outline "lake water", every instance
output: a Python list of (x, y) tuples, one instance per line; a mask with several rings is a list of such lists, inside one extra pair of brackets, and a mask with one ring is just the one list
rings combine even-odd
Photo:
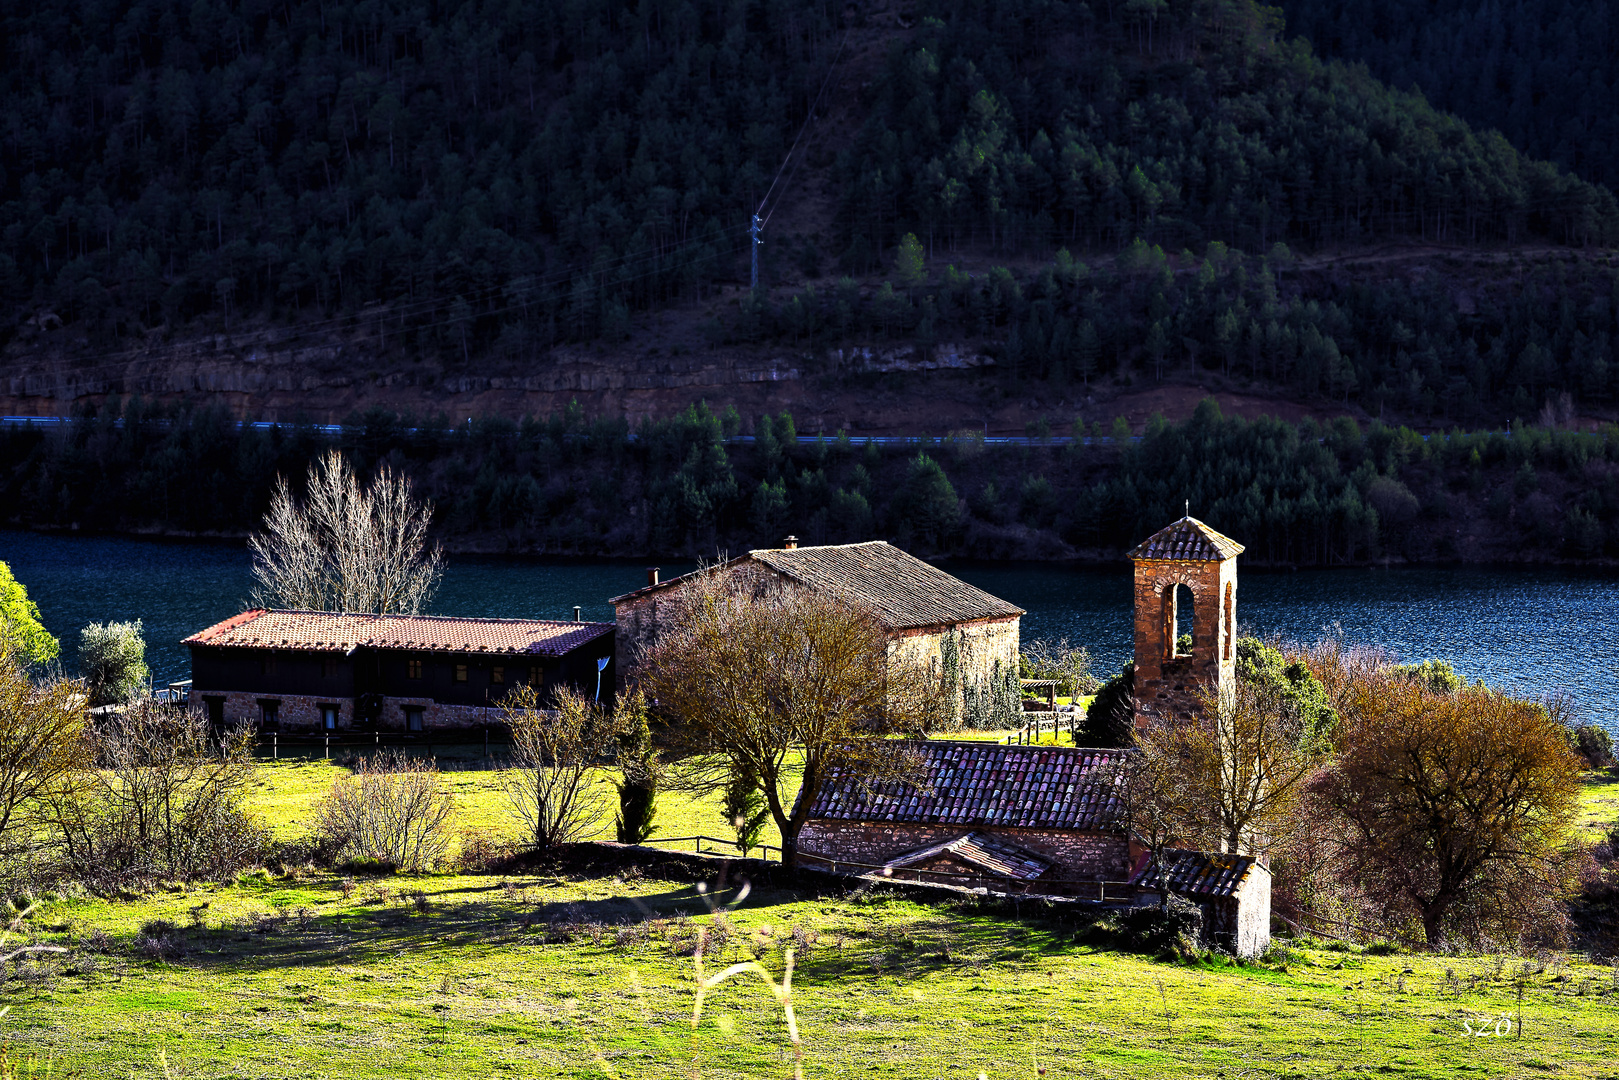
[[(1457, 567), (1324, 570), (1242, 574), (1238, 616), (1245, 629), (1309, 640), (1336, 623), (1348, 639), (1376, 643), (1403, 660), (1446, 657), (1463, 675), (1529, 695), (1560, 689), (1572, 691), (1588, 717), (1619, 733), (1619, 576), (1555, 569)], [(91, 621), (143, 619), (150, 662), (158, 684), (189, 676), (182, 638), (242, 609), (251, 586), (247, 553), (241, 546), (0, 531), (0, 554), (39, 606), (46, 626), (63, 641), (64, 658), (70, 668), (79, 628)], [(1114, 568), (1078, 568), (1037, 564), (946, 564), (958, 576), (1026, 609), (1024, 640), (1064, 637), (1091, 650), (1099, 674), (1109, 673), (1130, 657), (1130, 566), (1122, 561)], [(568, 619), (578, 604), (585, 619), (610, 621), (609, 598), (645, 584), (644, 562), (527, 560), (462, 557), (452, 559), (430, 610), (439, 614)], [(665, 578), (691, 567), (664, 562)]]

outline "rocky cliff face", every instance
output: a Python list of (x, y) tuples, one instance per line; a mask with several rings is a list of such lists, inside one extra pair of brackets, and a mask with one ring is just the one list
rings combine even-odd
[(241, 419), (336, 421), (374, 406), (421, 415), (546, 415), (576, 400), (592, 415), (623, 415), (632, 421), (677, 411), (700, 399), (736, 405), (743, 413), (791, 409), (807, 429), (848, 427), (864, 431), (931, 426), (939, 421), (975, 427), (987, 420), (976, 376), (995, 362), (982, 351), (951, 343), (923, 351), (912, 345), (834, 349), (822, 355), (736, 348), (558, 348), (527, 359), (412, 358), (374, 336), (312, 338), (293, 329), (216, 334), (110, 352), (93, 350), (87, 340), (52, 325), (30, 327), (8, 346), (0, 382), (0, 409), (7, 415), (63, 415), (110, 400), (220, 402)]

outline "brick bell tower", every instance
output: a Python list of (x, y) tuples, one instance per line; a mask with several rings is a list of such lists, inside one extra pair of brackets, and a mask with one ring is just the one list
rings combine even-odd
[[(1226, 694), (1234, 686), (1236, 619), (1236, 559), (1245, 547), (1187, 515), (1141, 543), (1128, 554), (1134, 565), (1134, 724), (1140, 731), (1156, 718), (1187, 714), (1197, 708), (1197, 693), (1211, 686)], [(1177, 640), (1188, 632), (1192, 638), (1189, 650)]]

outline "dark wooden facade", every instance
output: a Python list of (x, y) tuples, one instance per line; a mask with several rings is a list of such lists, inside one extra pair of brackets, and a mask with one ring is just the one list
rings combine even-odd
[(281, 728), (411, 728), (415, 726), (466, 726), (489, 722), (504, 695), (525, 683), (541, 691), (542, 703), (554, 688), (566, 684), (591, 697), (597, 693), (599, 661), (608, 661), (600, 673), (601, 696), (609, 703), (613, 686), (614, 629), (612, 624), (497, 620), (431, 620), (427, 617), (391, 617), (368, 626), (364, 617), (318, 613), (266, 612), (245, 614), (186, 639), (192, 661), (191, 701), (218, 722), (245, 720)]

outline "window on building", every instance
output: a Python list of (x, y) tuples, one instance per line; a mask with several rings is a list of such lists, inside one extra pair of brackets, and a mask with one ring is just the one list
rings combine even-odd
[(543, 668), (537, 665), (529, 667), (528, 681), (528, 685), (533, 688), (537, 689), (542, 686), (544, 681)]
[(260, 659), (261, 675), (274, 675), (276, 669), (275, 656), (273, 653), (262, 653)]
[(504, 668), (501, 666), (494, 666), (491, 670), (491, 684), (504, 684)]
[(413, 679), (418, 679), (422, 678), (423, 661), (419, 659), (409, 659), (407, 662), (407, 677)]
[(336, 730), (338, 726), (339, 708), (336, 704), (322, 704), (320, 708), (323, 728), (328, 731)]
[(463, 683), (468, 681), (468, 666), (465, 664), (456, 664), (454, 671), (454, 681)]
[(204, 702), (206, 707), (208, 722), (213, 726), (218, 727), (224, 724), (225, 699), (221, 697), (205, 697)]
[(261, 725), (267, 728), (272, 728), (279, 725), (279, 711), (280, 701), (271, 699), (260, 699), (258, 703), (260, 707), (260, 715)]
[(424, 709), (419, 706), (405, 706), (404, 711), (407, 732), (419, 732), (423, 730), (424, 716)]

